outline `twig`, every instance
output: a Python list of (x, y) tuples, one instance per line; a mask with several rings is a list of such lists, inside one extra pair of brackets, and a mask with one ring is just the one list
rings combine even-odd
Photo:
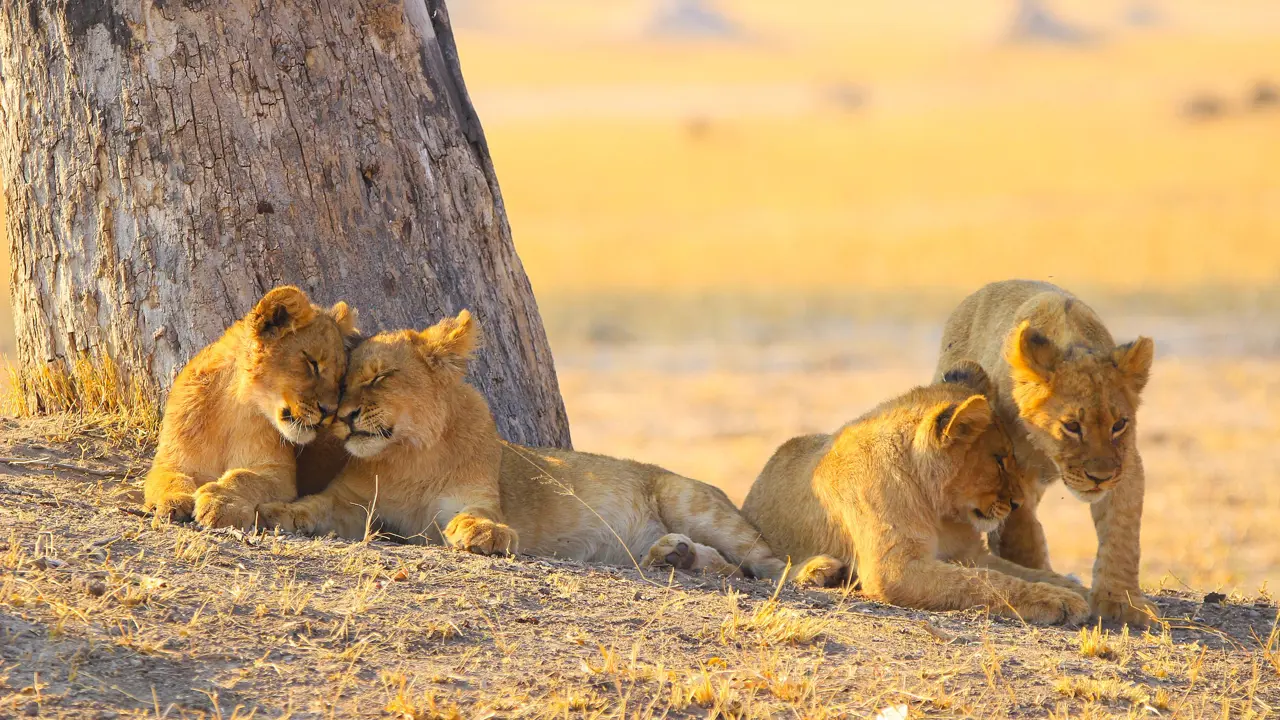
[(20, 467), (31, 466), (48, 469), (72, 471), (102, 477), (127, 477), (134, 473), (141, 472), (141, 468), (127, 468), (123, 471), (117, 470), (101, 470), (68, 463), (57, 462), (44, 458), (32, 458), (0, 457), (0, 464)]

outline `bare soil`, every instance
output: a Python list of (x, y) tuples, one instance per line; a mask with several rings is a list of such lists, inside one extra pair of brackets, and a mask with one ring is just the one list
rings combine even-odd
[(904, 710), (910, 717), (1175, 716), (1264, 717), (1280, 708), (1280, 648), (1273, 600), (1162, 591), (1155, 597), (1165, 621), (1148, 632), (1124, 633), (1115, 628), (1039, 628), (974, 612), (925, 613), (884, 606), (849, 592), (777, 590), (770, 584), (521, 557), (488, 559), (442, 548), (220, 531), (157, 523), (137, 511), (139, 453), (122, 451), (63, 421), (3, 421), (0, 429), (0, 717), (323, 718), (376, 717), (867, 717)]

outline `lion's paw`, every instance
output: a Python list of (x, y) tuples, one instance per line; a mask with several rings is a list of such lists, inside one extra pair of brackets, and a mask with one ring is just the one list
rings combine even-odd
[(683, 570), (693, 569), (697, 558), (694, 542), (686, 536), (672, 532), (660, 538), (650, 549), (643, 563), (646, 566), (669, 566)]
[(1033, 583), (1032, 588), (1013, 608), (1025, 622), (1037, 624), (1080, 624), (1089, 618), (1089, 605), (1082, 595), (1068, 589), (1045, 583)]
[(518, 548), (518, 535), (515, 530), (506, 525), (483, 517), (463, 513), (454, 517), (444, 531), (444, 537), (451, 546), (474, 553), (485, 555), (516, 552)]
[(157, 518), (170, 520), (174, 522), (183, 522), (192, 519), (195, 509), (195, 496), (188, 493), (171, 493), (163, 496), (154, 502), (147, 502), (144, 509), (152, 511)]
[(1120, 590), (1110, 590), (1102, 586), (1096, 586), (1089, 599), (1092, 616), (1107, 621), (1116, 621), (1138, 628), (1147, 627), (1158, 615), (1159, 608), (1152, 602), (1143, 596), (1140, 590), (1136, 588), (1128, 591)]
[(214, 528), (229, 527), (250, 528), (255, 525), (257, 516), (254, 505), (216, 482), (203, 485), (195, 492), (194, 513), (195, 520), (202, 525)]
[(276, 502), (258, 505), (257, 510), (260, 525), (265, 528), (277, 528), (285, 532), (311, 533), (315, 531), (316, 524), (315, 519), (309, 511), (290, 502)]
[(811, 558), (793, 572), (792, 582), (801, 586), (824, 587), (834, 587), (842, 581), (846, 568), (845, 563), (833, 557), (825, 555), (818, 555)]

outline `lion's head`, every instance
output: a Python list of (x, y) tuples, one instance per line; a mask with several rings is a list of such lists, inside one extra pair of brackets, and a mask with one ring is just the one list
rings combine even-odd
[(479, 335), (478, 327), (466, 309), (455, 318), (448, 318), (423, 331), (405, 330), (381, 333), (364, 341), (352, 351), (345, 383), (345, 389), (334, 431), (343, 441), (348, 452), (357, 457), (366, 458), (379, 454), (390, 445), (402, 442), (429, 447), (440, 437), (455, 407), (455, 390), (463, 385), (467, 362)]
[(989, 378), (977, 363), (965, 360), (946, 372), (939, 387), (944, 398), (927, 414), (928, 444), (932, 452), (941, 454), (941, 464), (947, 474), (942, 493), (949, 506), (943, 509), (947, 516), (969, 522), (981, 532), (989, 532), (998, 528), (1007, 516), (1024, 501), (1024, 474), (1015, 459), (1011, 439), (986, 398), (991, 390)]
[(274, 425), (285, 439), (297, 444), (305, 444), (313, 440), (322, 421), (336, 412), (341, 382), (347, 366), (347, 345), (357, 336), (355, 311), (341, 301), (328, 310), (313, 305), (305, 293), (293, 286), (282, 286), (269, 291), (243, 320), (249, 337), (249, 351), (240, 361), (241, 396), (249, 399)]
[(1103, 353), (1081, 345), (1062, 349), (1024, 320), (1010, 335), (1005, 350), (1013, 382), (1012, 396), (1033, 445), (1052, 459), (1069, 490), (1082, 500), (1093, 503), (1105, 496), (1120, 480), (1126, 461), (1136, 453), (1134, 425), (1141, 392), (1147, 383), (1153, 356), (1153, 342), (1146, 336)]

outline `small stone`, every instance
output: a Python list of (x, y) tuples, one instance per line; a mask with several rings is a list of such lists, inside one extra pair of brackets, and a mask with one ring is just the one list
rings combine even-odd
[(1207, 604), (1221, 604), (1228, 598), (1225, 594), (1217, 592), (1211, 592), (1204, 595), (1203, 602)]
[(32, 717), (38, 716), (40, 712), (40, 705), (36, 702), (29, 702), (24, 708), (23, 712), (25, 716)]

